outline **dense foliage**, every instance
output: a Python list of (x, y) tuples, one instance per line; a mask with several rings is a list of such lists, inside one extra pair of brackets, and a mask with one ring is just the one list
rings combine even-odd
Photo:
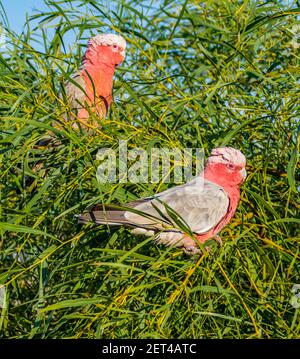
[[(1, 49), (0, 64), (1, 163), (0, 284), (0, 337), (21, 338), (295, 338), (300, 334), (299, 312), (292, 290), (294, 284), (300, 284), (299, 187), (299, 26), (295, 26), (300, 12), (299, 3), (250, 1), (155, 1), (151, 2), (117, 1), (104, 5), (98, 0), (47, 1), (49, 12), (38, 13), (27, 20), (22, 34), (7, 33), (8, 44)], [(141, 147), (150, 151), (152, 147), (204, 148), (206, 156), (213, 147), (227, 145), (239, 148), (248, 159), (248, 178), (242, 188), (241, 201), (234, 219), (221, 233), (223, 246), (212, 245), (211, 250), (198, 257), (188, 257), (179, 250), (156, 245), (145, 237), (133, 237), (127, 229), (110, 230), (104, 226), (78, 226), (75, 216), (92, 203), (121, 203), (146, 196), (170, 187), (172, 183), (123, 183), (101, 184), (96, 180), (97, 150), (103, 147), (117, 148), (119, 139), (128, 139), (129, 148)], [(114, 87), (114, 102), (108, 117), (92, 135), (74, 130), (62, 120), (67, 106), (61, 98), (65, 81), (78, 67), (88, 39), (91, 35), (110, 31), (122, 34), (128, 42), (126, 61), (117, 69)], [(54, 130), (59, 145), (42, 147), (36, 143)], [(53, 121), (62, 122), (62, 128), (52, 128)], [(7, 20), (2, 8), (3, 27)]]

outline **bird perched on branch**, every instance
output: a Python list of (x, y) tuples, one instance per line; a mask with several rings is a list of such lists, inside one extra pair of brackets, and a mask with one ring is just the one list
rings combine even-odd
[[(100, 128), (98, 121), (104, 119), (108, 111), (110, 105), (113, 99), (112, 93), (113, 85), (113, 78), (116, 66), (120, 65), (124, 61), (125, 57), (126, 41), (122, 36), (114, 34), (99, 34), (90, 39), (79, 70), (66, 82), (65, 89), (65, 93), (62, 97), (66, 98), (69, 109), (69, 115), (65, 114), (64, 119), (66, 122), (69, 118), (72, 122), (72, 128), (78, 128), (78, 124), (90, 133), (92, 128)], [(49, 134), (37, 142), (35, 146), (42, 147), (50, 145), (54, 147), (60, 146), (61, 142), (55, 138), (54, 132), (50, 132)], [(43, 162), (39, 160), (32, 168), (32, 172), (37, 172), (44, 167)], [(28, 185), (32, 182), (30, 178), (26, 178), (26, 184)], [(59, 124), (55, 122), (52, 127), (59, 128)], [(91, 121), (90, 114), (96, 114)]]
[[(106, 115), (113, 98), (112, 94), (113, 84), (113, 78), (116, 66), (120, 65), (124, 61), (125, 57), (126, 41), (122, 36), (114, 34), (98, 34), (90, 39), (79, 70), (65, 83), (65, 94), (60, 97), (65, 97), (68, 107), (68, 111), (69, 115), (64, 114), (64, 121), (71, 119), (73, 128), (78, 128), (78, 124), (90, 133), (92, 128), (99, 128), (98, 120), (102, 120)], [(46, 146), (51, 143), (54, 146), (60, 145), (60, 141), (53, 141), (54, 134), (51, 132), (49, 136), (44, 138), (37, 143), (38, 146)], [(90, 114), (95, 114), (94, 118), (90, 120)], [(53, 123), (53, 127), (60, 127), (57, 123)]]
[[(109, 107), (113, 99), (112, 94), (113, 82), (113, 78), (116, 66), (120, 65), (124, 61), (125, 57), (126, 42), (122, 36), (113, 34), (100, 34), (93, 37), (89, 40), (87, 49), (84, 55), (80, 69), (67, 83), (65, 87), (66, 97), (70, 107), (72, 117), (76, 116), (81, 125), (87, 125), (90, 113), (95, 113), (99, 119), (103, 119), (106, 115)], [(93, 121), (90, 124), (94, 126), (98, 124)], [(75, 123), (72, 126), (77, 127)]]
[(221, 245), (221, 239), (217, 235), (220, 231), (232, 218), (236, 210), (240, 196), (240, 186), (244, 181), (247, 174), (245, 169), (246, 163), (246, 158), (239, 150), (229, 147), (221, 147), (212, 150), (202, 173), (196, 178), (182, 185), (167, 190), (150, 197), (129, 203), (122, 209), (107, 205), (100, 205), (86, 211), (79, 216), (79, 223), (86, 223), (90, 221), (100, 224), (115, 225), (132, 227), (132, 234), (139, 235), (154, 236), (156, 242), (172, 246), (181, 247), (188, 254), (195, 254), (200, 252), (197, 242), (202, 243), (210, 239), (216, 239)]

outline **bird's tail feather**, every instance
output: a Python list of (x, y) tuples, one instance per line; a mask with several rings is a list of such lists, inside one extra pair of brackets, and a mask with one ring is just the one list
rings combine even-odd
[(103, 210), (100, 210), (98, 205), (95, 207), (89, 210), (87, 210), (78, 216), (79, 222), (79, 223), (84, 224), (89, 222), (93, 222), (97, 224), (118, 225), (130, 225), (130, 223), (125, 217), (125, 210), (118, 210), (110, 208), (109, 209), (104, 207), (103, 206)]

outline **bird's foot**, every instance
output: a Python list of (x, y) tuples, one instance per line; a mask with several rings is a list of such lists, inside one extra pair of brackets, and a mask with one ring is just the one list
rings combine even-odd
[(183, 246), (182, 249), (184, 253), (190, 256), (196, 255), (200, 253), (201, 253), (201, 251), (199, 247), (193, 246)]
[[(183, 252), (188, 255), (195, 255), (201, 253), (201, 249), (199, 248), (195, 242), (192, 245), (190, 239), (190, 237), (188, 243), (185, 243), (182, 247)], [(220, 248), (222, 245), (222, 240), (220, 236), (218, 235), (216, 235), (211, 238), (211, 239), (215, 240), (218, 244)], [(205, 246), (204, 249), (206, 252), (210, 252), (211, 249), (210, 246)], [(203, 244), (207, 241), (205, 240), (206, 241), (201, 241), (199, 242)]]
[(216, 241), (218, 243), (219, 247), (221, 247), (223, 243), (221, 237), (219, 235), (215, 235), (215, 236), (211, 238)]

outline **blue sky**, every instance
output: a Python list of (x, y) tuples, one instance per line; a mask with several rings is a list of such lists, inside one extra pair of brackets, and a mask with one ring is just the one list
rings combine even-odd
[[(0, 0), (0, 4), (1, 3), (6, 13), (8, 20), (9, 29), (18, 34), (22, 32), (26, 18), (26, 16), (30, 16), (35, 14), (44, 12), (49, 11), (49, 9), (43, 0)], [(75, 40), (75, 36), (74, 32), (70, 31), (64, 35), (64, 42), (67, 48), (70, 45), (71, 47)], [(36, 42), (30, 44), (37, 50), (44, 52), (44, 47), (42, 41), (40, 43)], [(47, 29), (48, 35), (49, 35), (54, 33), (54, 29)], [(36, 34), (39, 34), (39, 31), (36, 31)], [(1, 24), (1, 17), (0, 19), (0, 26)], [(30, 24), (33, 25), (34, 21)]]
[[(26, 15), (29, 16), (39, 13), (47, 12), (49, 9), (44, 0), (0, 0), (0, 6), (2, 5), (6, 13), (8, 20), (8, 28), (19, 35), (22, 32), (26, 18)], [(63, 38), (66, 48), (73, 46), (76, 38), (75, 32), (71, 30), (64, 34)], [(39, 51), (44, 51), (44, 47), (41, 36), (39, 39), (40, 31), (36, 29), (35, 34), (35, 41), (30, 43), (34, 48)], [(98, 3), (106, 8), (110, 8), (113, 6), (113, 2), (110, 0), (104, 0)], [(54, 33), (54, 29), (47, 27), (47, 34), (50, 38)], [(0, 7), (0, 26), (3, 21), (1, 18), (1, 6)], [(33, 24), (38, 24), (38, 19), (37, 22), (31, 22), (31, 29), (33, 28)], [(91, 32), (87, 31), (85, 35), (89, 37), (90, 33)], [(84, 11), (85, 7), (81, 7), (79, 11)], [(76, 4), (76, 0), (72, 3), (74, 7)], [(6, 26), (5, 22), (3, 25)], [(53, 6), (52, 9), (53, 12)]]
[(47, 9), (47, 6), (45, 5), (43, 0), (0, 0), (6, 12), (9, 22), (10, 28), (17, 33), (21, 33), (26, 17), (26, 12), (30, 15), (34, 14), (34, 10), (38, 10), (43, 11)]

